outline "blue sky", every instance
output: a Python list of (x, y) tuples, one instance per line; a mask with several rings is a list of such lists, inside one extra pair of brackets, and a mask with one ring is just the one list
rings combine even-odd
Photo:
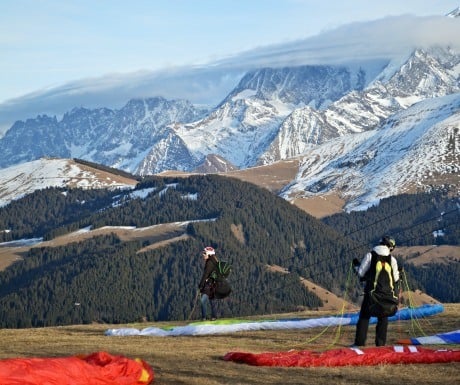
[(459, 0), (352, 0), (346, 1), (318, 0), (132, 0), (128, 1), (108, 0), (2, 0), (0, 6), (0, 103), (40, 90), (46, 90), (72, 81), (97, 78), (103, 76), (161, 69), (170, 69), (179, 66), (211, 62), (256, 48), (303, 39), (356, 21), (368, 21), (396, 15), (408, 14), (418, 16), (443, 15), (460, 5)]

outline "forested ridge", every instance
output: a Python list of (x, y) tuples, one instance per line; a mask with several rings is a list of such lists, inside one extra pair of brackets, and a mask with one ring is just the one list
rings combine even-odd
[[(441, 244), (460, 245), (460, 202), (458, 197), (451, 197), (449, 192), (438, 190), (430, 193), (404, 194), (383, 199), (376, 206), (372, 206), (368, 210), (337, 214), (323, 219), (323, 222), (331, 226), (344, 235), (363, 244), (370, 242), (370, 245), (378, 241), (381, 234), (390, 234), (397, 239), (398, 243), (405, 246)], [(434, 237), (433, 232), (439, 232), (442, 236)]]
[[(458, 246), (460, 242), (460, 203), (458, 197), (452, 197), (448, 191), (437, 190), (429, 193), (411, 194), (404, 194), (381, 200), (377, 206), (372, 207), (365, 211), (337, 214), (324, 219), (323, 222), (331, 226), (346, 237), (357, 241), (360, 245), (368, 243), (369, 247), (376, 243), (383, 234), (388, 234), (395, 238), (397, 245), (404, 246), (431, 245), (453, 245)], [(415, 266), (410, 263), (400, 263), (404, 268), (410, 284), (429, 294), (440, 301), (447, 302), (460, 302), (460, 260), (452, 260), (450, 264), (432, 263), (426, 263), (422, 266)], [(397, 255), (397, 248), (393, 254)]]
[[(0, 273), (0, 327), (23, 327), (95, 322), (121, 323), (142, 320), (185, 320), (199, 316), (196, 310), (197, 286), (203, 269), (200, 251), (206, 245), (214, 246), (220, 259), (230, 260), (234, 267), (229, 280), (234, 288), (232, 295), (221, 304), (220, 311), (223, 316), (239, 316), (294, 311), (302, 307), (315, 308), (321, 305), (321, 300), (300, 283), (299, 276), (309, 279), (339, 295), (343, 295), (349, 284), (350, 262), (356, 255), (362, 255), (381, 234), (411, 227), (419, 217), (407, 217), (404, 228), (403, 210), (393, 226), (391, 220), (378, 222), (380, 217), (370, 209), (368, 219), (359, 218), (355, 224), (349, 223), (348, 215), (328, 218), (323, 223), (266, 190), (239, 180), (213, 175), (182, 178), (145, 178), (132, 190), (119, 191), (67, 189), (52, 188), (35, 192), (0, 209), (0, 229), (11, 230), (1, 233), (2, 241), (41, 237), (47, 239), (82, 228), (109, 226), (129, 226), (144, 227), (163, 223), (188, 221), (187, 239), (144, 252), (137, 252), (147, 244), (135, 241), (123, 242), (115, 235), (102, 236), (64, 246), (34, 248), (21, 260)], [(289, 274), (273, 273), (266, 267), (272, 263), (288, 269)], [(441, 209), (448, 199), (430, 197), (438, 206), (428, 216)], [(449, 300), (447, 293), (441, 291), (435, 298)], [(234, 232), (235, 226), (241, 233), (237, 237)], [(356, 298), (359, 288), (350, 293)], [(447, 277), (453, 274), (451, 270), (444, 272)], [(361, 229), (368, 222), (371, 229)], [(351, 230), (354, 236), (345, 234)]]

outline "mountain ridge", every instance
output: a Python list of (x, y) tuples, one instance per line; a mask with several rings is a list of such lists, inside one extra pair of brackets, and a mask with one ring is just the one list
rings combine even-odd
[[(362, 62), (353, 66), (311, 66), (259, 69), (247, 74), (238, 85), (218, 106), (211, 110), (195, 108), (190, 102), (178, 100), (170, 101), (160, 97), (142, 100), (133, 100), (120, 110), (99, 109), (95, 110), (75, 109), (60, 120), (44, 116), (17, 123), (0, 139), (0, 167), (42, 156), (77, 157), (140, 175), (158, 174), (167, 170), (213, 173), (253, 167), (298, 157), (311, 166), (314, 155), (328, 160), (339, 155), (340, 168), (330, 162), (325, 167), (343, 174), (343, 183), (325, 171), (323, 160), (316, 174), (299, 169), (298, 175), (285, 190), (282, 196), (287, 198), (336, 193), (347, 201), (347, 210), (374, 204), (379, 198), (415, 189), (430, 189), (434, 185), (457, 185), (458, 134), (459, 108), (456, 95), (460, 95), (460, 55), (449, 47), (437, 47), (425, 50), (414, 50), (399, 67), (390, 61), (380, 62), (380, 72)], [(382, 167), (398, 171), (405, 183), (391, 184), (391, 193), (387, 185), (380, 187), (381, 191), (364, 191), (351, 182), (357, 174), (365, 188), (374, 175), (369, 164), (383, 159)], [(394, 125), (398, 119), (405, 119), (401, 128), (412, 132), (414, 123), (425, 144), (417, 139), (396, 151), (392, 138), (376, 134)], [(430, 124), (442, 124), (436, 120), (436, 109), (441, 109), (444, 126), (452, 154), (446, 154), (445, 137), (439, 133), (443, 128), (436, 129), (437, 135), (444, 142), (441, 149), (429, 137)], [(438, 177), (420, 178), (418, 174), (427, 174), (430, 167)], [(402, 150), (414, 155), (413, 160), (402, 156)], [(421, 146), (430, 155), (424, 159), (421, 155)], [(409, 164), (411, 172), (405, 172), (403, 161)], [(425, 123), (416, 122), (422, 115)], [(445, 97), (452, 97), (450, 105)], [(391, 157), (394, 164), (386, 164)], [(330, 184), (333, 179), (337, 187)]]

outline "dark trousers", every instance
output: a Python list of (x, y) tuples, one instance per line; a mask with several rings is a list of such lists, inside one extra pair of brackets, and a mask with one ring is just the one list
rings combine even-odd
[[(365, 346), (366, 342), (368, 329), (369, 325), (369, 321), (371, 317), (369, 313), (369, 297), (368, 293), (365, 293), (358, 320), (356, 330), (355, 340), (354, 344), (357, 346)], [(386, 340), (388, 325), (388, 317), (381, 317), (377, 319), (376, 331), (375, 344), (377, 346), (383, 346), (386, 344)]]

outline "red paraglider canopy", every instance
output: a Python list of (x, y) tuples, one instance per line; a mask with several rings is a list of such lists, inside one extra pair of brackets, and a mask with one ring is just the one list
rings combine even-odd
[(104, 352), (97, 352), (89, 355), (57, 358), (15, 358), (0, 360), (0, 385), (7, 385), (131, 385), (148, 385), (153, 383), (154, 377), (153, 371), (148, 364), (139, 359), (132, 360), (122, 356), (114, 356)]
[(320, 366), (333, 367), (333, 366), (395, 364), (408, 364), (421, 363), (426, 364), (433, 363), (460, 362), (460, 350), (433, 350), (412, 346), (390, 346), (386, 347), (362, 348), (345, 348), (329, 350), (323, 352), (307, 351), (294, 351), (261, 353), (257, 354), (240, 352), (229, 352), (224, 356), (224, 360), (245, 363), (250, 365), (261, 366), (296, 367), (316, 367)]

